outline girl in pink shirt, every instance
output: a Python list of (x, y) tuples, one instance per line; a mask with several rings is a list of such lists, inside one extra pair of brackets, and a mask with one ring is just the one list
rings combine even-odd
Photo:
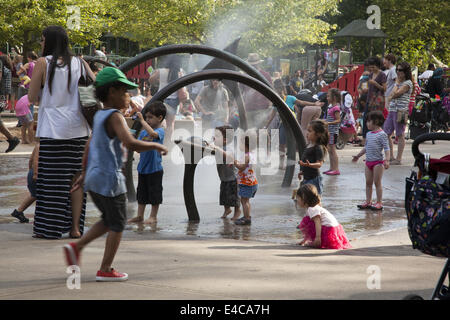
[(22, 143), (25, 144), (29, 144), (33, 143), (34, 139), (34, 119), (30, 109), (30, 103), (28, 99), (28, 95), (26, 94), (19, 99), (15, 107), (16, 115), (22, 125), (21, 127)]

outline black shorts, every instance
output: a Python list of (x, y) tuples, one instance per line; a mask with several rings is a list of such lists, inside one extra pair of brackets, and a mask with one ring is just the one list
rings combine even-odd
[(221, 182), (220, 187), (220, 206), (235, 207), (239, 207), (240, 205), (240, 199), (238, 193), (238, 185), (236, 180), (232, 181), (224, 182)]
[(149, 174), (139, 174), (138, 177), (137, 196), (137, 200), (138, 204), (146, 204), (157, 205), (162, 204), (163, 199), (162, 195), (163, 191), (162, 181), (164, 170), (156, 172)]
[(115, 197), (106, 197), (91, 191), (88, 191), (94, 203), (99, 210), (102, 214), (102, 218), (104, 225), (114, 232), (122, 232), (125, 227), (127, 219), (127, 210), (126, 206), (127, 202), (126, 194), (121, 194)]

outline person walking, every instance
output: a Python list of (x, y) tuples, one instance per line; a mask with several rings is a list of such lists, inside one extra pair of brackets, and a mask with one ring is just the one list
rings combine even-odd
[(65, 29), (59, 26), (50, 26), (43, 30), (41, 38), (42, 57), (37, 60), (32, 76), (28, 95), (30, 103), (39, 103), (38, 121), (36, 135), (40, 140), (35, 215), (33, 233), (35, 238), (58, 239), (65, 233), (70, 232), (70, 237), (78, 238), (83, 234), (86, 202), (86, 195), (81, 188), (75, 192), (70, 192), (72, 183), (81, 171), (84, 148), (90, 134), (90, 127), (81, 112), (78, 91), (78, 85), (83, 63), (86, 71), (92, 79), (96, 79), (87, 63), (75, 57), (69, 48), (69, 40)]
[[(0, 56), (0, 113), (5, 110), (8, 104), (7, 98), (11, 91), (11, 67), (10, 59), (6, 56)], [(20, 142), (18, 138), (13, 136), (9, 130), (7, 129), (0, 116), (0, 131), (7, 139), (8, 147), (4, 153), (12, 152)]]

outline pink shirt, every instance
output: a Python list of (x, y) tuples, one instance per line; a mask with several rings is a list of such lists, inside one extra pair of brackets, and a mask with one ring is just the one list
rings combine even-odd
[(30, 105), (27, 94), (26, 94), (21, 98), (19, 99), (15, 107), (16, 115), (17, 117), (26, 115), (27, 114), (31, 112), (29, 107)]

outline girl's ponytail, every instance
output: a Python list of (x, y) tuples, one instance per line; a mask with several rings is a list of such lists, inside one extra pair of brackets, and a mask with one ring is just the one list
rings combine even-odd
[(327, 153), (327, 149), (329, 141), (329, 134), (328, 130), (327, 125), (324, 120), (314, 120), (312, 121), (311, 121), (310, 125), (313, 131), (314, 131), (317, 138), (316, 144), (322, 147), (325, 156)]

